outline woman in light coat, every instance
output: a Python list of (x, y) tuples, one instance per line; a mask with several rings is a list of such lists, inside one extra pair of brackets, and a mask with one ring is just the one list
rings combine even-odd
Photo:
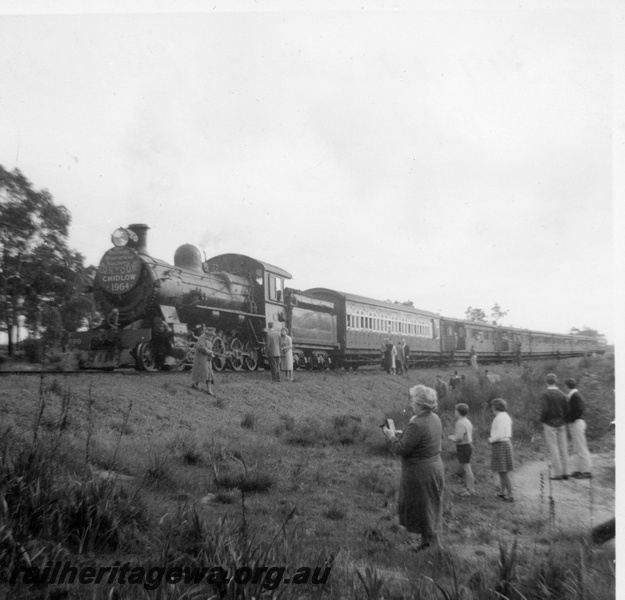
[(214, 357), (212, 340), (217, 332), (214, 328), (201, 325), (196, 329), (199, 334), (195, 347), (195, 353), (192, 374), (192, 388), (198, 389), (200, 383), (205, 382), (208, 394), (214, 396), (211, 385), (213, 380), (212, 359)]
[(292, 339), (288, 334), (289, 332), (287, 328), (282, 328), (281, 333), (281, 369), (285, 372), (287, 381), (293, 381), (293, 348)]

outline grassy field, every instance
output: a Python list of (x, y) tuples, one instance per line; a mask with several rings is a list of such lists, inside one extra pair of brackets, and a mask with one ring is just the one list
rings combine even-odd
[[(271, 383), (268, 372), (216, 374), (215, 398), (191, 389), (189, 373), (153, 374), (122, 373), (21, 375), (4, 373), (0, 378), (0, 581), (27, 567), (12, 584), (0, 584), (14, 598), (397, 598), (424, 599), (445, 598), (614, 598), (614, 546), (592, 546), (588, 529), (614, 511), (614, 439), (607, 427), (614, 416), (614, 356), (608, 356), (552, 362), (487, 367), (502, 380), (494, 385), (477, 377), (465, 366), (454, 367), (468, 379), (460, 392), (439, 402), (445, 435), (453, 431), (453, 405), (465, 401), (476, 429), (474, 464), (478, 497), (462, 498), (453, 444), (445, 442), (442, 450), (447, 472), (442, 537), (443, 551), (411, 552), (412, 541), (396, 520), (396, 499), (401, 462), (390, 453), (379, 426), (387, 416), (405, 424), (409, 386), (421, 383), (433, 386), (437, 373), (449, 380), (450, 369), (413, 370), (406, 376), (389, 376), (380, 370), (296, 372), (296, 382)], [(557, 489), (549, 485), (545, 448), (537, 423), (537, 399), (546, 373), (553, 370), (561, 380), (574, 375), (586, 400), (589, 445), (595, 457), (595, 476), (592, 480), (565, 482)], [(245, 573), (227, 583), (157, 582), (159, 572), (153, 571), (153, 585), (94, 584), (37, 584), (36, 570), (66, 560), (77, 566), (162, 567), (222, 566), (231, 573), (238, 567), (285, 567), (288, 574), (299, 573), (299, 583), (277, 584), (277, 578), (245, 581)], [(497, 501), (487, 439), (492, 417), (487, 404), (494, 397), (506, 398), (514, 424), (515, 505)]]

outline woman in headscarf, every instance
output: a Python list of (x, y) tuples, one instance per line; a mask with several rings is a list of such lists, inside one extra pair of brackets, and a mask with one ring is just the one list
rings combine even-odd
[(402, 457), (402, 471), (399, 491), (398, 504), (399, 521), (409, 532), (421, 534), (421, 544), (415, 549), (422, 550), (431, 546), (440, 547), (439, 534), (442, 517), (442, 500), (444, 488), (444, 466), (441, 458), (442, 436), (442, 428), (440, 419), (434, 412), (437, 407), (437, 395), (434, 389), (421, 385), (410, 388), (410, 403), (414, 414), (400, 439), (391, 429), (384, 427), (383, 432), (390, 441), (395, 452)]
[(286, 374), (287, 381), (293, 381), (293, 354), (292, 347), (293, 349), (292, 338), (288, 335), (289, 333), (288, 328), (282, 328), (281, 333), (281, 368)]
[(216, 332), (215, 328), (200, 325), (196, 330), (198, 336), (195, 346), (195, 353), (192, 374), (192, 387), (197, 390), (200, 383), (205, 382), (208, 394), (214, 396), (211, 385), (213, 381), (212, 359), (214, 355), (212, 340)]

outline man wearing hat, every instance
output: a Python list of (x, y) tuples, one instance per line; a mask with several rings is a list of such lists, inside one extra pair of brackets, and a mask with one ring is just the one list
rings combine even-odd
[(208, 394), (214, 396), (211, 386), (213, 380), (212, 359), (214, 355), (212, 339), (215, 337), (216, 329), (212, 327), (207, 327), (203, 325), (199, 325), (196, 329), (197, 341), (195, 347), (195, 353), (192, 374), (192, 387), (197, 390), (200, 382), (205, 382)]

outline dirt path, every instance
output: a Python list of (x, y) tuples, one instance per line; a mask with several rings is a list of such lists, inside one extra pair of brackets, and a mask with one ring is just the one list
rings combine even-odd
[(615, 513), (615, 462), (613, 454), (593, 455), (593, 479), (570, 479), (566, 481), (549, 481), (549, 463), (545, 461), (534, 461), (526, 463), (513, 473), (513, 483), (515, 494), (515, 507), (529, 514), (535, 513), (536, 518), (549, 519), (550, 496), (553, 500), (553, 509), (555, 516), (555, 524), (562, 532), (571, 533), (587, 531), (594, 526), (613, 517)]

